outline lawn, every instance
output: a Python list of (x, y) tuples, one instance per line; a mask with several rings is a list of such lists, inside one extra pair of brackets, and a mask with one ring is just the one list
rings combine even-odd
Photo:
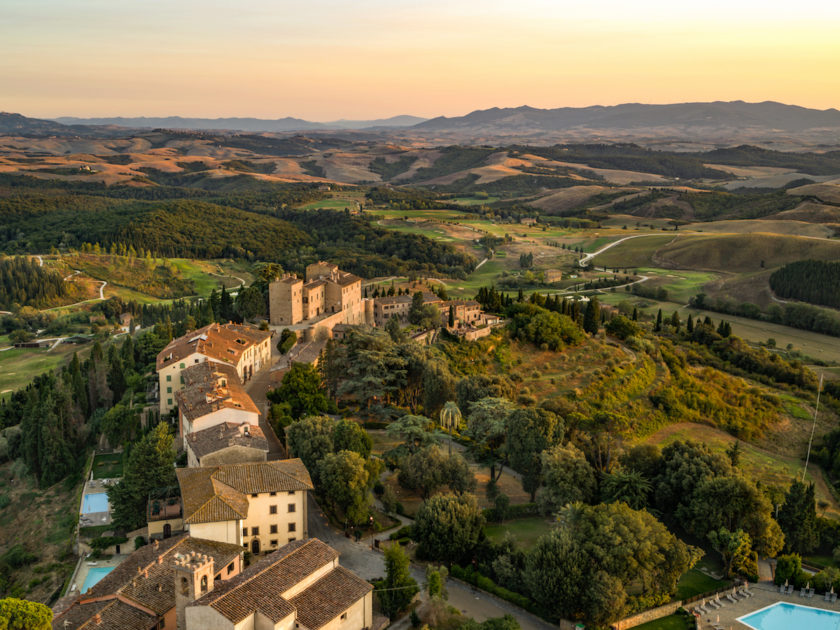
[(82, 346), (71, 344), (61, 344), (54, 350), (27, 348), (15, 348), (0, 352), (0, 398), (5, 398), (13, 391), (26, 385), (36, 376), (62, 365), (68, 361), (74, 352), (79, 351)]
[(94, 459), (92, 470), (94, 479), (113, 478), (122, 477), (123, 473), (122, 454), (97, 454)]
[(677, 585), (677, 590), (675, 598), (679, 600), (684, 600), (693, 596), (712, 591), (726, 586), (728, 582), (724, 580), (718, 580), (707, 575), (696, 568), (694, 568), (683, 574)]
[(455, 197), (451, 199), (452, 202), (467, 206), (487, 204), (493, 203), (499, 200), (500, 198), (496, 196), (488, 196), (483, 197), (479, 196), (469, 196)]
[(553, 519), (542, 517), (530, 517), (503, 522), (499, 524), (493, 524), (485, 526), (485, 535), (494, 542), (502, 542), (508, 532), (514, 537), (518, 546), (524, 549), (531, 549), (540, 537), (550, 532), (554, 523)]
[(684, 614), (675, 613), (675, 614), (634, 627), (637, 630), (682, 630), (693, 629), (695, 626), (692, 620)]
[(301, 206), (299, 208), (304, 210), (317, 209), (343, 210), (346, 208), (355, 209), (358, 201), (355, 199), (338, 197), (340, 198), (329, 198), (311, 202)]

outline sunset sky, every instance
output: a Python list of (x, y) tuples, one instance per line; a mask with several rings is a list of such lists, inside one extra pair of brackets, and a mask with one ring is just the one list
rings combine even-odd
[(0, 109), (37, 117), (143, 115), (295, 117), (317, 120), (382, 117), (400, 114), (459, 115), (476, 109), (524, 105), (548, 107), (721, 100), (773, 100), (823, 109), (840, 106), (840, 2), (823, 0), (745, 2), (741, 0), (669, 1), (457, 0), (238, 0), (0, 0)]

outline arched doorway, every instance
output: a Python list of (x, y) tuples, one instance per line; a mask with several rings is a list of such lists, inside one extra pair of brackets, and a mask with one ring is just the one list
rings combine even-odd
[(257, 555), (260, 553), (260, 544), (258, 539), (253, 539), (251, 545), (251, 550), (252, 554)]
[(166, 523), (163, 528), (163, 538), (166, 539), (172, 536), (172, 531), (171, 524), (167, 523)]

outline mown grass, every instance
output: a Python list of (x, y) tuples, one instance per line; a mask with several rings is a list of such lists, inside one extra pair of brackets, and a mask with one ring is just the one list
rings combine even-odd
[(529, 549), (533, 547), (538, 539), (552, 530), (553, 524), (551, 520), (544, 517), (530, 517), (503, 522), (499, 524), (493, 524), (485, 526), (485, 535), (494, 542), (501, 542), (508, 533), (513, 537), (520, 548)]
[(113, 478), (122, 477), (123, 473), (122, 454), (97, 454), (94, 459), (92, 469), (94, 479)]
[(682, 575), (677, 585), (677, 591), (674, 599), (682, 600), (723, 587), (728, 583), (723, 580), (718, 580), (707, 575), (695, 567)]
[(61, 344), (53, 350), (30, 348), (15, 348), (0, 352), (0, 398), (6, 398), (14, 391), (28, 384), (35, 376), (65, 364), (75, 351), (79, 351), (82, 346), (74, 344)]
[(635, 630), (685, 630), (695, 628), (691, 624), (691, 620), (685, 615), (675, 614), (637, 626)]

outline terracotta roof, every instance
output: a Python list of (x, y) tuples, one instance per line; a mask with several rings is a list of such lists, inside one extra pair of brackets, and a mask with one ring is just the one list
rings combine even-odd
[(346, 286), (357, 282), (361, 282), (361, 278), (355, 275), (348, 272), (344, 272), (337, 278), (336, 283), (342, 286)]
[(257, 328), (229, 323), (225, 324), (214, 323), (191, 332), (172, 341), (158, 354), (156, 364), (157, 370), (182, 360), (195, 353), (202, 354), (216, 361), (232, 364), (236, 364), (248, 348), (263, 341), (271, 336), (270, 331), (261, 331)]
[(341, 567), (329, 570), (326, 575), (290, 599), (289, 592), (309, 576), (335, 563), (338, 557), (337, 551), (316, 538), (289, 543), (251, 566), (238, 576), (220, 584), (210, 592), (189, 606), (210, 606), (235, 625), (258, 611), (269, 618), (275, 623), (296, 612), (303, 625), (315, 630), (336, 617), (371, 590), (372, 586)]
[(297, 616), (296, 621), (310, 630), (317, 630), (344, 612), (373, 589), (372, 585), (345, 568), (339, 566), (293, 598), (291, 602), (297, 610)]
[(184, 506), (184, 519), (187, 524), (244, 519), (248, 513), (248, 494), (256, 493), (311, 490), (313, 486), (308, 472), (300, 459), (291, 459), (266, 462), (247, 463), (197, 468), (180, 468), (176, 470)]
[(268, 452), (269, 446), (263, 432), (258, 425), (241, 424), (226, 422), (222, 424), (188, 434), (186, 440), (188, 447), (198, 459), (210, 454), (226, 448), (239, 446)]
[(180, 373), (184, 380), (184, 388), (175, 394), (180, 412), (191, 421), (224, 408), (241, 410), (259, 414), (259, 409), (242, 387), (236, 370), (232, 366), (212, 361), (206, 361), (186, 368)]
[[(165, 614), (175, 606), (174, 581), (174, 562), (176, 557), (193, 553), (210, 556), (214, 562), (214, 571), (219, 572), (244, 551), (237, 545), (189, 537), (186, 534), (142, 547), (130, 555), (118, 566), (84, 594), (79, 596), (65, 611), (55, 616), (53, 623), (54, 627), (72, 629), (89, 627), (134, 630), (144, 630), (155, 626), (158, 617)], [(100, 625), (94, 625), (92, 621), (97, 612), (103, 621)]]
[(326, 285), (326, 280), (320, 279), (317, 279), (306, 282), (304, 285), (304, 290), (310, 290), (322, 286)]

